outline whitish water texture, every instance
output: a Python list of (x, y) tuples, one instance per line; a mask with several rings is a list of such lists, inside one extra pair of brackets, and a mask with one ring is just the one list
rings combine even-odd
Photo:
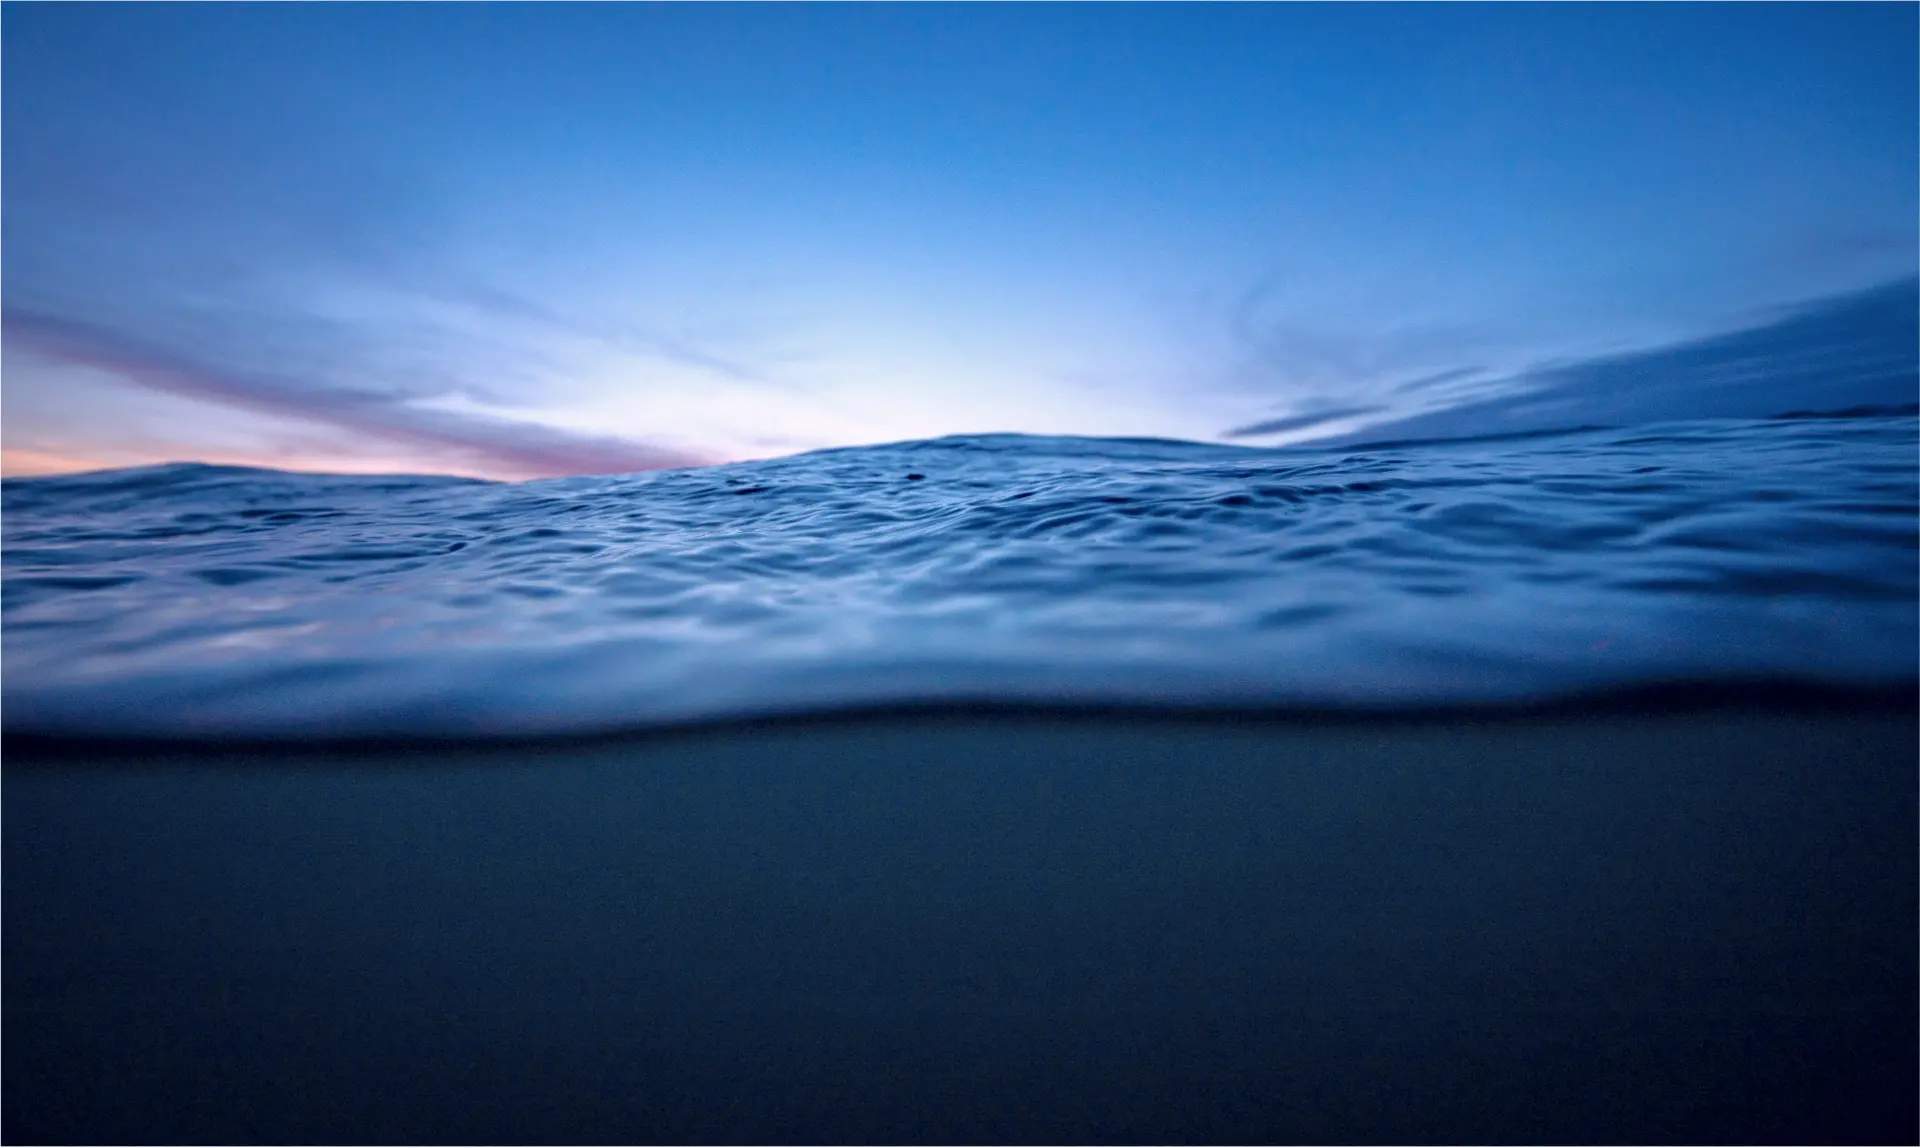
[(1140, 705), (1393, 707), (1548, 698), (1647, 682), (1775, 680), (1876, 688), (1916, 679), (1916, 420), (1901, 416), (1700, 421), (1510, 438), (1318, 449), (1254, 449), (1156, 441), (982, 436), (837, 451), (699, 470), (507, 484), (440, 478), (353, 478), (189, 465), (4, 484), (4, 716), (9, 732), (139, 736), (508, 735), (590, 731), (722, 717), (909, 702), (987, 701)]

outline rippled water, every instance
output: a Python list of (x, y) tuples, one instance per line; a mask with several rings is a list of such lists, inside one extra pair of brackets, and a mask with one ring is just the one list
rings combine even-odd
[(1541, 698), (1654, 681), (1764, 679), (1846, 686), (1896, 686), (1916, 678), (1916, 418), (1905, 416), (1705, 421), (1488, 440), (1269, 450), (1158, 441), (984, 436), (835, 451), (706, 469), (503, 485), (446, 478), (357, 478), (183, 465), (4, 484), (4, 714), (10, 732), (215, 736), (524, 734), (590, 730), (739, 715), (924, 701), (1384, 707)]

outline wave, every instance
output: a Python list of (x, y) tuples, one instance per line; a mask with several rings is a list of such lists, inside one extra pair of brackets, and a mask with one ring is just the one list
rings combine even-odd
[(452, 478), (310, 476), (230, 467), (178, 466), (4, 483), (5, 720), (9, 735), (237, 738), (544, 736), (781, 714), (927, 704), (1394, 710), (1531, 702), (1669, 683), (1779, 682), (1847, 689), (1902, 688), (1916, 679), (1916, 420), (1911, 414), (1834, 419), (1714, 420), (1480, 440), (1278, 449), (1147, 440), (966, 436), (700, 469), (503, 484)]

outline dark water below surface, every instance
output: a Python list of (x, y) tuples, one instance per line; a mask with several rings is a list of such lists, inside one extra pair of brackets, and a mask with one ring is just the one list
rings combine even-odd
[(1915, 1142), (1917, 1128), (1916, 647), (1920, 640), (1915, 417), (1865, 413), (1304, 450), (993, 436), (865, 448), (703, 470), (503, 485), (445, 479), (325, 477), (189, 465), (4, 484), (4, 1138), (20, 1142)]
[(1916, 719), (1910, 709), (1830, 707), (1465, 720), (1220, 722), (951, 717), (743, 727), (602, 743), (367, 753), (74, 747), (11, 756), (4, 777), (5, 1135), (8, 1142), (1030, 1142), (1911, 1143), (1916, 1135)]
[(5, 721), (12, 734), (240, 738), (529, 736), (933, 701), (1222, 707), (1376, 709), (1553, 698), (1662, 681), (1772, 681), (1869, 688), (1914, 684), (1920, 628), (1915, 418), (1880, 417), (1713, 420), (1500, 439), (1311, 450), (1267, 450), (1186, 443), (989, 436), (843, 450), (700, 470), (503, 485), (449, 479), (329, 477), (187, 465), (4, 484)]

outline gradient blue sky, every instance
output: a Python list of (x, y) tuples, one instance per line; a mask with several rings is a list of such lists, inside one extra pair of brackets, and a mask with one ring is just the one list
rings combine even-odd
[(4, 449), (9, 474), (193, 459), (308, 469), (433, 471), (510, 477), (625, 470), (956, 433), (1012, 431), (1277, 443), (1496, 400), (1532, 370), (1711, 336), (1805, 302), (1914, 276), (1920, 191), (1920, 27), (1914, 5), (353, 5), (6, 5), (0, 11), (4, 66)]

